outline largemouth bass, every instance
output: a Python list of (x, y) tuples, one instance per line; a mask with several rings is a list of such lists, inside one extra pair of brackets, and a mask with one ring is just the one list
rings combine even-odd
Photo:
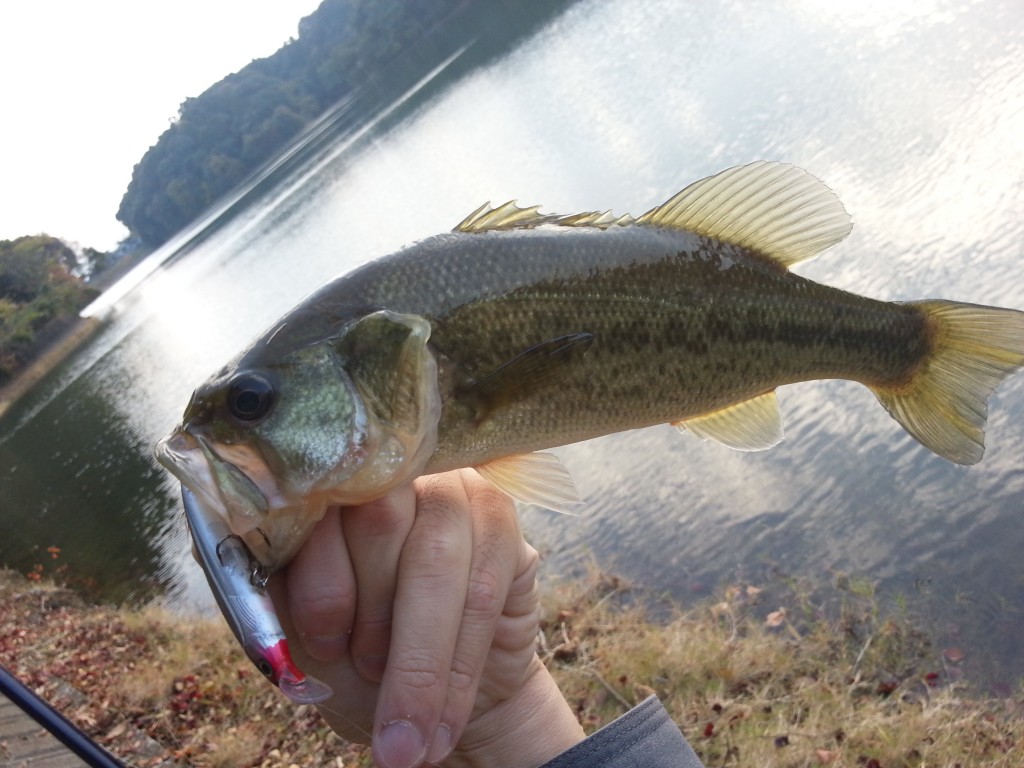
[(476, 210), (452, 232), (432, 237), (341, 276), (307, 298), (195, 391), (180, 426), (158, 448), (159, 459), (187, 486), (218, 510), (266, 568), (277, 568), (293, 555), (327, 505), (364, 503), (421, 474), (471, 466), (516, 498), (561, 510), (578, 500), (571, 481), (554, 456), (536, 451), (625, 430), (668, 422), (740, 450), (763, 450), (783, 439), (782, 421), (774, 391), (781, 384), (836, 377), (864, 383), (912, 436), (943, 458), (965, 465), (982, 458), (988, 397), (1001, 380), (1024, 365), (1024, 312), (938, 300), (892, 303), (857, 296), (795, 275), (788, 268), (841, 241), (851, 229), (850, 217), (826, 185), (794, 166), (762, 161), (704, 178), (638, 218), (596, 212), (557, 217), (512, 204)]

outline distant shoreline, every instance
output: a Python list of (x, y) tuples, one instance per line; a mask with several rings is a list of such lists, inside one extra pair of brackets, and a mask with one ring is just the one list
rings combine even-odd
[(0, 389), (0, 418), (16, 402), (94, 334), (103, 323), (97, 318), (77, 318), (63, 333), (50, 344), (9, 382)]

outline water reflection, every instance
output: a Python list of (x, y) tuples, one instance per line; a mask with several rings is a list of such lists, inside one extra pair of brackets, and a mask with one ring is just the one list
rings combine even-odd
[[(181, 549), (185, 535), (172, 521), (178, 501), (166, 493), (164, 476), (149, 458), (150, 450), (102, 394), (83, 378), (68, 386), (65, 398), (53, 401), (34, 416), (34, 429), (22, 429), (0, 444), (4, 514), (0, 518), (0, 539), (4, 544), (4, 564), (29, 574), (40, 566), (47, 575), (60, 574), (61, 579), (90, 595), (118, 602), (149, 597), (162, 592), (166, 585), (162, 568), (167, 552)], [(29, 514), (24, 514), (20, 500), (36, 500)]]
[[(753, 159), (782, 159), (803, 166), (835, 188), (856, 222), (849, 239), (798, 271), (820, 281), (879, 298), (944, 297), (1023, 308), (1024, 164), (1024, 15), (1018, 2), (865, 3), (683, 4), (665, 1), (643, 3), (580, 2), (498, 63), (477, 68), (457, 84), (438, 83), (377, 129), (346, 137), (313, 159), (317, 172), (268, 189), (264, 202), (222, 227), (133, 295), (94, 342), (0, 425), (0, 558), (24, 570), (35, 562), (31, 547), (56, 543), (98, 582), (126, 573), (117, 595), (171, 580), (181, 601), (203, 602), (202, 580), (188, 559), (172, 486), (154, 469), (148, 448), (176, 422), (193, 387), (293, 304), (326, 279), (423, 236), (449, 229), (480, 203), (513, 198), (559, 212), (608, 208), (640, 213), (698, 177)], [(909, 439), (863, 387), (839, 381), (783, 388), (787, 441), (764, 454), (738, 454), (663, 427), (611, 437), (559, 450), (590, 503), (578, 518), (525, 509), (525, 526), (547, 557), (548, 571), (571, 572), (593, 552), (599, 562), (650, 588), (689, 600), (731, 580), (766, 581), (781, 573), (858, 572), (905, 596), (942, 641), (969, 647), (968, 666), (1009, 677), (1024, 675), (1024, 573), (1020, 566), (1024, 497), (1024, 375), (1004, 384), (992, 399), (987, 458), (971, 469), (950, 466)]]

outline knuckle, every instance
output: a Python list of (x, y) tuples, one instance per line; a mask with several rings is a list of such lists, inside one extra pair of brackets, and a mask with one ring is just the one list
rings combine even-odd
[(432, 475), (422, 476), (416, 480), (417, 495), (420, 506), (442, 504), (449, 504), (451, 498), (458, 489), (457, 473), (448, 472)]
[(428, 571), (446, 575), (452, 568), (465, 559), (465, 547), (459, 532), (440, 526), (423, 526), (416, 531), (412, 541), (413, 546), (407, 547), (403, 552), (403, 559), (410, 558), (417, 565), (425, 566)]
[(342, 620), (349, 614), (355, 602), (355, 593), (349, 586), (338, 584), (324, 584), (304, 590), (295, 600), (295, 611), (297, 620), (301, 618), (301, 624), (319, 623), (329, 623)]
[(393, 625), (392, 615), (390, 611), (368, 616), (357, 613), (353, 630), (353, 641), (355, 645), (364, 640), (368, 644), (387, 645), (380, 639), (390, 638)]
[(405, 654), (398, 658), (393, 659), (389, 664), (389, 670), (398, 685), (418, 691), (424, 691), (439, 688), (444, 682), (442, 674), (435, 659), (425, 652), (418, 654)]
[(479, 570), (471, 576), (467, 589), (465, 612), (471, 615), (486, 618), (494, 617), (499, 614), (505, 597), (504, 591), (498, 577), (490, 571), (484, 570)]
[(361, 538), (370, 539), (390, 539), (407, 531), (411, 519), (414, 506), (411, 497), (412, 491), (408, 488), (400, 488), (379, 499), (368, 502), (350, 510), (344, 519), (348, 527), (356, 530)]
[(445, 571), (452, 565), (460, 560), (461, 545), (450, 536), (435, 535), (427, 537), (423, 543), (422, 556), (425, 561), (437, 565), (440, 570)]
[(486, 512), (489, 517), (505, 517), (515, 521), (515, 505), (510, 497), (480, 476), (476, 474), (476, 479), (467, 483), (467, 491), (472, 507)]
[(392, 618), (390, 614), (377, 617), (361, 617), (357, 615), (352, 631), (352, 639), (351, 643), (354, 655), (378, 655), (389, 647), (393, 629)]
[(449, 689), (456, 694), (462, 696), (473, 693), (476, 687), (478, 678), (478, 671), (473, 665), (462, 659), (456, 656), (453, 660), (449, 676), (448, 685)]

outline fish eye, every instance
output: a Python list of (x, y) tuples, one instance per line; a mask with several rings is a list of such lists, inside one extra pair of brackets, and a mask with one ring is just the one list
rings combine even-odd
[(227, 396), (227, 408), (232, 417), (245, 424), (254, 424), (268, 415), (274, 403), (275, 397), (275, 392), (272, 384), (260, 375), (249, 373), (238, 375), (230, 384)]

